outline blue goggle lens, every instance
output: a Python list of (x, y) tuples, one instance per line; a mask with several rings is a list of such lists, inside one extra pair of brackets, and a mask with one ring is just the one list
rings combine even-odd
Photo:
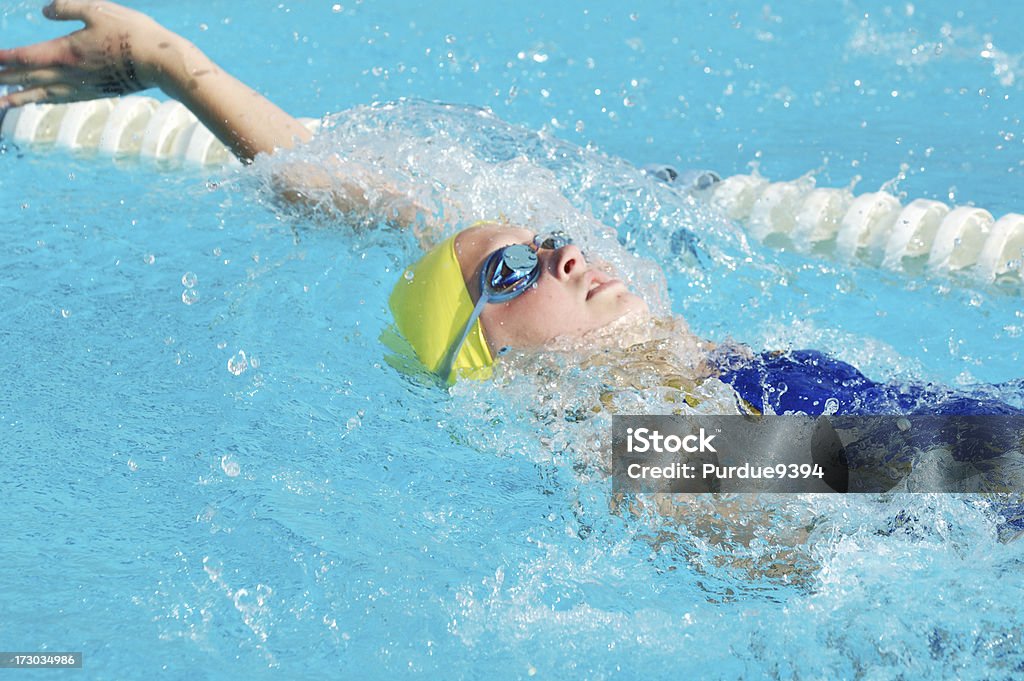
[(481, 272), (480, 288), (482, 296), (486, 295), (490, 302), (504, 302), (515, 298), (535, 283), (539, 277), (540, 271), (536, 252), (541, 249), (556, 250), (572, 243), (571, 239), (561, 231), (549, 234), (539, 235), (534, 238), (532, 247), (521, 244), (514, 244), (497, 250), (488, 257)]
[(533, 243), (536, 250), (543, 249), (556, 250), (572, 243), (572, 239), (566, 234), (560, 231), (556, 231), (548, 234), (535, 236)]

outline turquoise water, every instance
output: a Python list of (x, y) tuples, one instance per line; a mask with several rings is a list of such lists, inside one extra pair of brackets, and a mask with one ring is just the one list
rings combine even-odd
[[(393, 371), (378, 337), (390, 322), (385, 294), (417, 248), (411, 235), (283, 209), (260, 185), (273, 163), (245, 171), (170, 167), (53, 149), (7, 147), (0, 159), (0, 336), (3, 348), (0, 429), (4, 462), (0, 645), (5, 650), (80, 650), (86, 657), (82, 678), (438, 677), (657, 678), (1013, 678), (1021, 673), (1022, 542), (1001, 543), (1002, 506), (956, 495), (769, 499), (743, 511), (749, 535), (713, 542), (700, 528), (723, 513), (706, 499), (681, 524), (609, 510), (610, 484), (598, 471), (611, 426), (607, 414), (588, 415), (604, 384), (600, 373), (516, 356), (496, 385), (459, 384), (449, 396)], [(994, 393), (1018, 405), (1023, 308), (1019, 295), (953, 276), (903, 274), (750, 244), (739, 226), (634, 170), (652, 160), (739, 174), (754, 164), (768, 177), (785, 180), (819, 168), (818, 184), (873, 190), (899, 176), (896, 192), (1018, 212), (1022, 161), (1020, 7), (1003, 5), (754, 3), (732, 7), (633, 3), (614, 10), (576, 4), (494, 7), (449, 3), (419, 12), (376, 3), (215, 3), (140, 4), (296, 114), (316, 116), (411, 96), (413, 102), (346, 111), (302, 158), (362, 148), (392, 177), (456, 197), (479, 215), (499, 210), (528, 222), (561, 210), (557, 195), (616, 228), (620, 240), (667, 271), (664, 284), (576, 216), (565, 219), (595, 250), (616, 260), (651, 301), (685, 316), (699, 334), (763, 347), (827, 348), (877, 379), (936, 381)], [(58, 34), (38, 18), (36, 3), (6, 3), (1, 24), (5, 46)], [(620, 396), (621, 405), (654, 414), (668, 407), (656, 389), (640, 388)], [(682, 226), (700, 234), (702, 261), (673, 252), (671, 237)], [(773, 561), (800, 567), (787, 578), (762, 574)], [(792, 540), (809, 516), (816, 519), (807, 543)]]

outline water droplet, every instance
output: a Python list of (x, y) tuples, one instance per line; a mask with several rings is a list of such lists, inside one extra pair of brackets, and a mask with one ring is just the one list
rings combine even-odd
[(191, 305), (199, 301), (200, 295), (198, 291), (192, 288), (188, 288), (183, 291), (181, 298), (183, 303), (187, 305)]
[(344, 8), (341, 4), (333, 4), (331, 8), (333, 13), (338, 13), (342, 12)]
[(151, 254), (148, 254), (144, 256), (144, 260), (145, 264), (150, 265), (154, 264), (155, 260), (155, 255)]
[(130, 471), (134, 472), (138, 470), (138, 466), (137, 464), (133, 459), (129, 458), (127, 462), (127, 465)]
[(194, 272), (188, 271), (182, 275), (181, 284), (187, 288), (192, 288), (196, 286), (198, 282), (198, 277)]
[(228, 477), (237, 477), (240, 473), (240, 466), (231, 455), (224, 455), (221, 460), (221, 468)]
[(415, 276), (413, 271), (411, 270), (406, 270), (406, 271), (403, 276), (406, 281), (413, 281)]
[(244, 350), (240, 350), (228, 360), (227, 365), (229, 372), (236, 376), (240, 375), (248, 369), (248, 362)]
[(222, 566), (220, 561), (215, 560), (211, 561), (208, 556), (203, 558), (203, 569), (208, 575), (211, 581), (218, 581), (222, 572)]
[(71, 311), (67, 309), (61, 309), (61, 316), (65, 319), (70, 317), (71, 315)]

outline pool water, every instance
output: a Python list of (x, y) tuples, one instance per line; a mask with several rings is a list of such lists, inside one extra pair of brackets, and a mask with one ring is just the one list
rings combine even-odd
[[(84, 652), (84, 678), (440, 677), (549, 678), (1015, 678), (1024, 668), (1020, 645), (1024, 541), (1005, 542), (1017, 504), (968, 495), (745, 498), (731, 536), (704, 531), (727, 515), (725, 500), (697, 500), (683, 522), (612, 508), (611, 483), (601, 472), (611, 415), (593, 412), (608, 376), (557, 356), (511, 357), (494, 383), (460, 383), (449, 392), (395, 371), (379, 338), (391, 322), (386, 293), (418, 249), (412, 234), (281, 206), (265, 185), (280, 160), (262, 159), (253, 169), (213, 169), (6, 144), (0, 157), (0, 332), (4, 391), (0, 391), (5, 531), (0, 538), (0, 649)], [(337, 151), (368, 159), (439, 208), (447, 196), (473, 217), (501, 214), (534, 226), (562, 223), (594, 252), (615, 262), (657, 309), (683, 315), (699, 335), (763, 348), (814, 347), (829, 351), (879, 380), (938, 382), (995, 396), (1021, 407), (1023, 305), (1018, 293), (955, 275), (909, 274), (761, 245), (710, 207), (637, 171), (651, 161), (787, 180), (815, 170), (818, 185), (875, 189), (1018, 213), (1024, 161), (1022, 7), (1003, 3), (784, 3), (721, 6), (635, 2), (612, 9), (578, 3), (502, 5), (452, 2), (419, 10), (382, 3), (137, 3), (296, 115), (327, 116), (327, 131), (290, 157), (317, 161)], [(64, 26), (44, 25), (35, 2), (0, 3), (4, 46), (55, 36)], [(619, 412), (663, 413), (672, 407), (661, 390), (641, 382), (615, 396)], [(697, 237), (694, 249), (679, 248), (680, 233)], [(614, 228), (611, 236), (578, 211)]]

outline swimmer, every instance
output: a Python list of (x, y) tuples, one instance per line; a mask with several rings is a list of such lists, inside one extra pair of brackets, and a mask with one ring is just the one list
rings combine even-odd
[[(395, 186), (374, 186), (374, 173), (345, 166), (329, 170), (297, 166), (278, 176), (282, 197), (301, 202), (312, 187), (330, 187), (337, 205), (347, 212), (373, 212), (373, 205), (387, 204), (386, 220), (414, 227), (430, 250), (403, 273), (388, 299), (407, 355), (447, 384), (461, 378), (486, 378), (504, 350), (531, 351), (557, 347), (567, 339), (619, 350), (671, 336), (678, 351), (668, 358), (664, 374), (684, 392), (716, 379), (733, 388), (737, 410), (756, 413), (901, 413), (924, 410), (936, 413), (1021, 413), (999, 401), (977, 399), (933, 386), (896, 387), (872, 381), (851, 366), (814, 351), (756, 353), (739, 344), (714, 345), (692, 336), (682, 319), (652, 320), (646, 303), (602, 264), (591, 260), (562, 233), (540, 234), (488, 217), (434, 245), (432, 235), (452, 232), (456, 224), (431, 224), (438, 220)], [(155, 87), (183, 103), (243, 162), (309, 141), (313, 135), (297, 120), (217, 65), (193, 44), (139, 12), (108, 2), (56, 0), (42, 10), (51, 21), (82, 21), (86, 26), (65, 36), (26, 47), (0, 50), (0, 84), (20, 88), (0, 97), (0, 109), (35, 103), (61, 103), (128, 94)], [(388, 199), (371, 203), (363, 186)], [(768, 390), (774, 384), (785, 384), (786, 390)]]
[[(382, 185), (373, 170), (341, 162), (334, 169), (295, 164), (275, 172), (279, 195), (297, 204), (328, 191), (337, 209), (412, 228), (426, 248), (426, 254), (399, 277), (388, 300), (398, 332), (387, 344), (407, 361), (402, 368), (434, 376), (441, 384), (489, 377), (504, 351), (575, 350), (583, 362), (601, 363), (609, 370), (613, 387), (638, 387), (653, 374), (659, 387), (678, 392), (680, 404), (710, 403), (722, 413), (903, 413), (917, 409), (945, 413), (1020, 413), (1002, 402), (978, 399), (931, 386), (904, 388), (873, 382), (856, 369), (816, 351), (757, 353), (740, 344), (712, 344), (693, 335), (682, 318), (655, 319), (644, 301), (604, 264), (591, 259), (562, 233), (538, 233), (487, 215), (438, 217), (396, 186)], [(78, 0), (54, 0), (42, 10), (50, 21), (82, 21), (85, 26), (65, 36), (33, 45), (0, 51), (0, 84), (17, 88), (0, 97), (0, 110), (32, 103), (63, 103), (130, 94), (155, 87), (181, 102), (244, 163), (308, 142), (313, 135), (296, 119), (217, 65), (192, 43), (139, 12), (109, 2)], [(747, 545), (764, 528), (763, 515), (747, 522), (756, 499), (739, 504), (715, 495), (653, 495), (656, 514), (678, 521), (715, 543), (727, 538)], [(782, 574), (792, 580), (794, 568), (805, 572), (796, 548), (807, 538), (801, 522), (784, 522), (775, 563), (748, 568), (751, 574)], [(647, 512), (615, 497), (612, 507), (640, 514)], [(613, 410), (613, 401), (602, 398), (599, 408)]]

